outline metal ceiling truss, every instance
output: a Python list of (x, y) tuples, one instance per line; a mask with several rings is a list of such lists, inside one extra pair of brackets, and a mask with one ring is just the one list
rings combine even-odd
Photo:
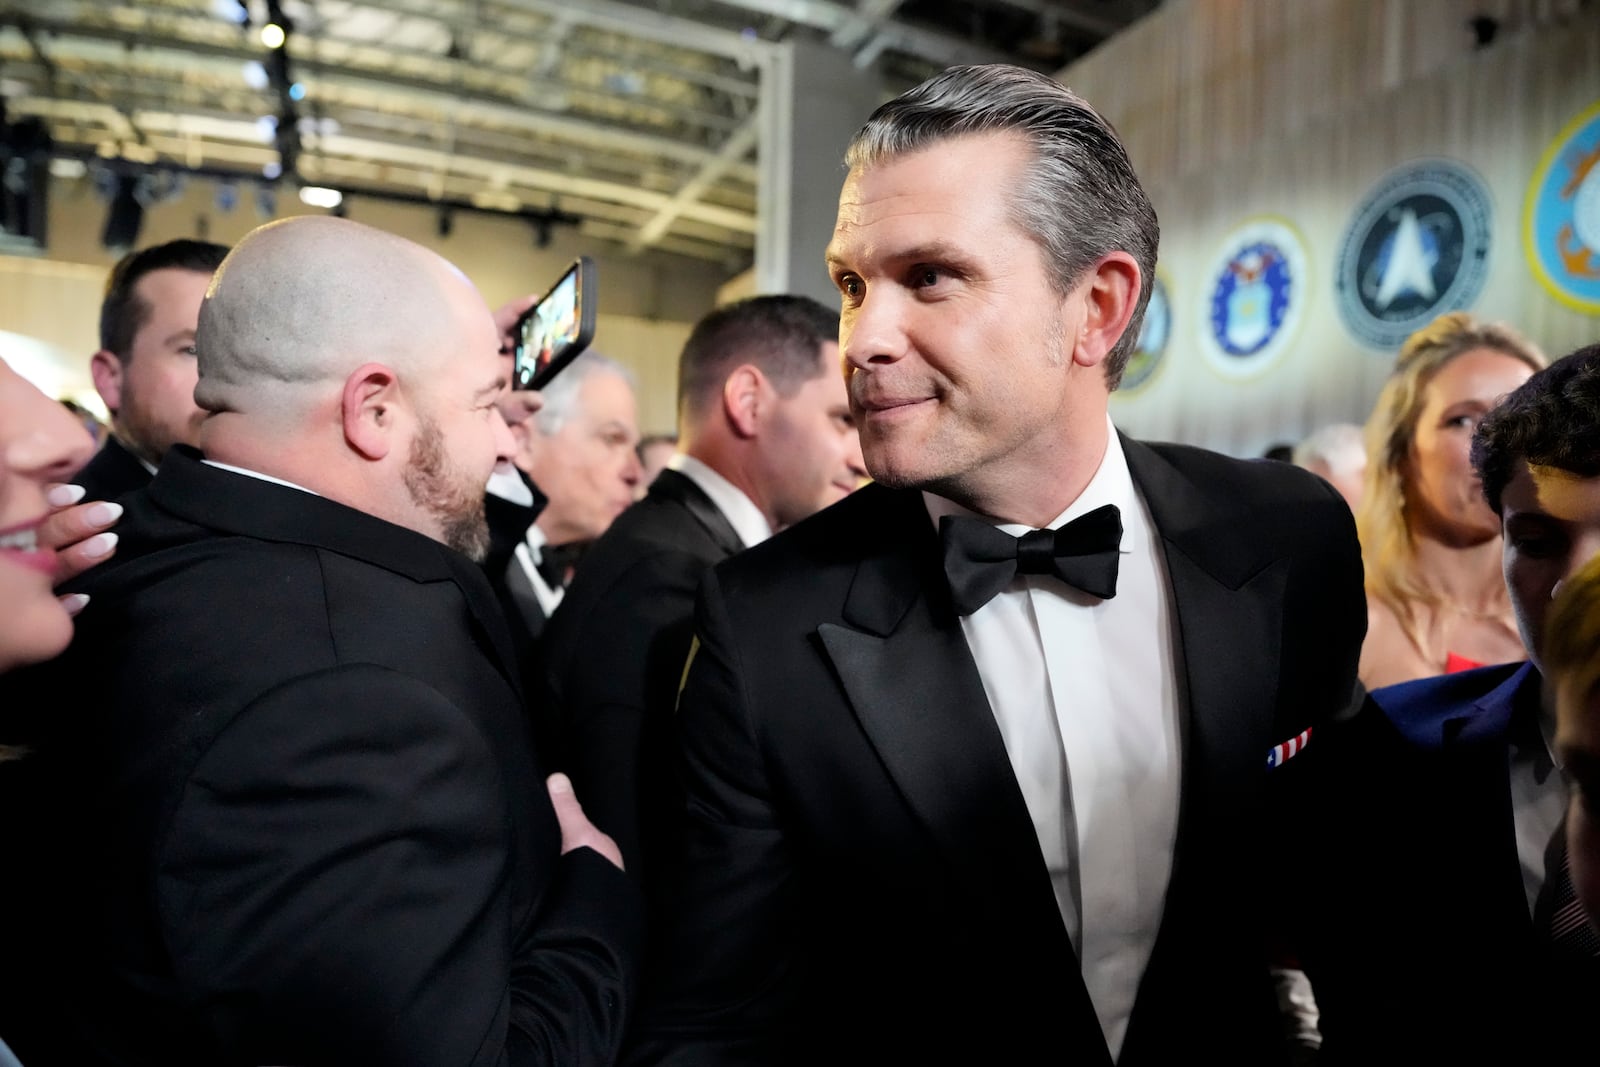
[[(389, 196), (523, 213), (560, 211), (582, 216), (584, 233), (636, 253), (670, 252), (741, 269), (752, 261), (757, 227), (757, 154), (766, 135), (762, 93), (791, 36), (827, 40), (864, 66), (891, 61), (893, 71), (918, 78), (949, 63), (1016, 60), (1015, 52), (951, 27), (906, 21), (949, 6), (922, 0), (423, 0), (0, 0), (0, 87), (10, 119), (39, 116), (67, 154), (233, 174), (292, 164), (286, 177)], [(1154, 0), (965, 0), (956, 28), (1003, 6), (998, 27), (1032, 19), (1049, 34), (1062, 27), (1096, 41), (1150, 8)], [(269, 16), (282, 16), (288, 38), (276, 57), (259, 35)], [(246, 65), (263, 64), (248, 83)]]

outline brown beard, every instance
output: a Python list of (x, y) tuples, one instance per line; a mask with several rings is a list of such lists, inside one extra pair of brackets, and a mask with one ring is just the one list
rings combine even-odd
[(484, 504), (482, 486), (466, 486), (446, 454), (441, 431), (432, 419), (423, 417), (408, 458), (404, 481), (413, 502), (441, 521), (443, 543), (481, 564), (487, 554), (490, 540)]

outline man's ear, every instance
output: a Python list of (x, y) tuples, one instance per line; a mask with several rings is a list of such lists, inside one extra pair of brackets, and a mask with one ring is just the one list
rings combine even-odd
[(368, 460), (376, 461), (384, 459), (396, 444), (403, 405), (398, 379), (394, 371), (379, 363), (368, 363), (359, 367), (345, 379), (341, 400), (341, 412), (344, 437), (350, 448)]
[(124, 373), (123, 363), (116, 355), (108, 350), (102, 349), (93, 354), (90, 363), (91, 377), (96, 389), (107, 408), (115, 417), (123, 404), (121, 397)]
[(1098, 366), (1122, 337), (1134, 312), (1144, 281), (1136, 261), (1126, 252), (1114, 251), (1105, 255), (1090, 270), (1079, 286), (1084, 295), (1084, 317), (1072, 349), (1074, 362), (1085, 367)]
[(722, 393), (723, 411), (729, 423), (741, 438), (751, 438), (757, 435), (759, 423), (767, 406), (767, 393), (771, 387), (765, 375), (755, 365), (743, 364), (733, 370), (725, 380)]

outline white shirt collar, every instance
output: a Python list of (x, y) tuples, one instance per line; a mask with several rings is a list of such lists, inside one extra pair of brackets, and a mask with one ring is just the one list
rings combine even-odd
[[(1046, 528), (1056, 529), (1079, 516), (1106, 504), (1116, 504), (1125, 516), (1136, 503), (1136, 494), (1120, 438), (1107, 415), (1108, 437), (1106, 451), (1098, 468), (1086, 487)], [(936, 527), (945, 514), (979, 518), (993, 523), (991, 518), (977, 514), (957, 503), (928, 491), (923, 491), (923, 498), (930, 517)], [(1032, 528), (1019, 523), (994, 523), (998, 528), (1017, 536)]]
[(290, 488), (315, 496), (322, 495), (301, 485), (256, 471), (224, 463), (210, 459), (203, 459), (204, 464), (234, 473)]
[(748, 548), (771, 537), (772, 529), (765, 516), (743, 491), (702, 461), (682, 453), (676, 453), (666, 466), (689, 478), (708, 496), (734, 529), (743, 545)]
[(534, 500), (532, 492), (515, 467), (508, 462), (501, 462), (496, 465), (487, 483), (486, 492), (512, 503), (527, 507), (533, 506)]

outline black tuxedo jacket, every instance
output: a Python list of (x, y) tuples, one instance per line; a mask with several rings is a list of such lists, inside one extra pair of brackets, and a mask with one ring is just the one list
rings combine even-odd
[(1554, 960), (1533, 927), (1521, 873), (1509, 780), (1511, 745), (1519, 736), (1536, 745), (1542, 678), (1530, 663), (1490, 667), (1374, 690), (1356, 722), (1338, 739), (1339, 787), (1316, 832), (1323, 869), (1315, 883), (1327, 892), (1325, 943), (1309, 946), (1306, 962), (1321, 1010), (1324, 1042), (1320, 1063), (1332, 1065), (1402, 1062), (1575, 1063), (1594, 1059), (1594, 1006), (1600, 1002), (1600, 960), (1585, 967)]
[(150, 483), (152, 476), (145, 466), (112, 435), (108, 434), (104, 443), (97, 453), (71, 480), (86, 490), (85, 500), (100, 500), (113, 501)]
[[(685, 858), (664, 965), (646, 1004), (635, 1059), (679, 1063), (1110, 1063), (1022, 796), (943, 578), (937, 535), (918, 493), (871, 487), (715, 569), (704, 585), (697, 615), (697, 646), (679, 708), (687, 805)], [(1128, 463), (1163, 543), (1175, 617), (1183, 753), (1179, 830), (1163, 922), (1132, 1013), (1120, 1063), (1273, 1062), (1284, 1054), (1263, 946), (1300, 847), (1289, 828), (1317, 770), (1317, 746), (1269, 771), (1268, 751), (1349, 707), (1366, 616), (1351, 513), (1324, 482), (1286, 465), (1232, 460), (1196, 449), (1124, 442)]]
[(561, 717), (561, 752), (588, 815), (617, 841), (635, 878), (660, 865), (668, 854), (682, 793), (676, 788), (676, 755), (670, 723), (692, 638), (695, 594), (709, 568), (743, 548), (736, 531), (708, 496), (687, 476), (669, 469), (658, 475), (645, 498), (625, 511), (591, 547), (544, 635), (542, 655), (552, 703)]
[[(129, 499), (117, 558), (79, 583), (94, 599), (53, 679), (79, 706), (60, 712), (72, 731), (37, 756), (64, 811), (50, 831), (64, 847), (55, 879), (47, 917), (73, 1018), (46, 1063), (482, 1065), (609, 1062), (619, 1046), (639, 938), (637, 893), (621, 873), (589, 849), (560, 855), (560, 832), (529, 737), (502, 618), (481, 572), (469, 561), (428, 538), (317, 496), (203, 465), (193, 451), (174, 451), (148, 490)], [(67, 1052), (69, 1033), (94, 1047)]]

